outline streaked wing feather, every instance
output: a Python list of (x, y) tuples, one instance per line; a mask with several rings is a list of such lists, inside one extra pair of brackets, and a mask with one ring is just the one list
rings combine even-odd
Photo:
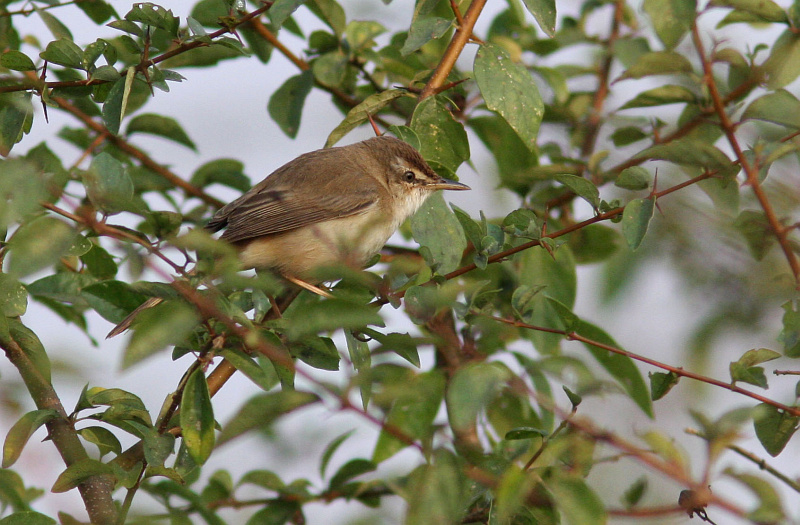
[(372, 188), (364, 188), (356, 193), (351, 192), (346, 196), (329, 194), (313, 199), (290, 190), (279, 191), (271, 190), (251, 194), (227, 211), (226, 216), (227, 228), (221, 237), (231, 242), (241, 241), (257, 237), (289, 231), (300, 227), (333, 219), (347, 217), (364, 212), (377, 203), (378, 193)]

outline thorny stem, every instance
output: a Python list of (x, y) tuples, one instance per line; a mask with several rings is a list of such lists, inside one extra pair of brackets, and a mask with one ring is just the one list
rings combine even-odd
[(746, 176), (746, 183), (750, 185), (755, 196), (764, 212), (767, 221), (776, 237), (792, 271), (797, 289), (800, 289), (800, 262), (793, 251), (788, 237), (793, 228), (786, 228), (777, 216), (770, 201), (761, 185), (758, 166), (750, 162), (744, 153), (735, 134), (736, 126), (731, 120), (725, 109), (725, 104), (714, 79), (712, 64), (706, 55), (697, 24), (692, 25), (692, 39), (701, 61), (704, 73), (704, 82), (708, 88), (715, 112), (720, 121), (720, 125), (740, 165)]
[(603, 108), (609, 92), (609, 79), (612, 63), (613, 65), (613, 47), (620, 35), (620, 28), (625, 5), (624, 0), (617, 0), (614, 4), (614, 15), (612, 21), (612, 25), (610, 34), (605, 46), (605, 51), (606, 55), (598, 75), (598, 86), (593, 99), (592, 109), (589, 115), (586, 125), (586, 132), (581, 150), (582, 155), (586, 156), (590, 154), (594, 148), (597, 136), (602, 120)]
[(574, 332), (553, 328), (532, 325), (521, 321), (484, 314), (479, 314), (485, 317), (502, 323), (521, 328), (562, 335), (571, 340), (577, 341), (617, 354), (663, 369), (680, 376), (714, 385), (751, 398), (784, 411), (793, 416), (800, 417), (800, 408), (793, 407), (783, 404), (742, 388), (732, 383), (728, 383), (686, 370), (680, 367), (676, 367), (632, 352), (590, 339)]

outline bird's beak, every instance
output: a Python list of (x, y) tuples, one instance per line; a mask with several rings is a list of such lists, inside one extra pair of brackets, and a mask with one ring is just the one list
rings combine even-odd
[(442, 178), (428, 186), (433, 188), (431, 189), (440, 190), (470, 190), (470, 187), (462, 183), (455, 181), (447, 179)]

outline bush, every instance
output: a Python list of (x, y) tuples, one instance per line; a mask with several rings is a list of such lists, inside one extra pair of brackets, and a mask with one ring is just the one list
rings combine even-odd
[[(340, 502), (352, 522), (365, 506), (397, 521), (392, 501), (402, 499), (406, 523), (605, 523), (613, 516), (643, 520), (683, 512), (709, 522), (785, 523), (784, 495), (798, 490), (796, 469), (764, 459), (784, 454), (800, 418), (788, 363), (773, 371), (780, 393), (767, 398), (766, 362), (800, 357), (797, 149), (800, 126), (798, 5), (785, 9), (769, 0), (715, 0), (701, 7), (691, 0), (645, 0), (642, 9), (623, 2), (584, 2), (567, 15), (551, 0), (484, 7), (485, 1), (417, 1), (407, 30), (376, 8), (374, 19), (356, 20), (333, 0), (280, 0), (268, 4), (203, 0), (183, 14), (149, 3), (134, 4), (123, 17), (105, 0), (73, 3), (108, 35), (90, 42), (90, 28), (61, 17), (70, 2), (0, 6), (0, 196), (0, 345), (16, 371), (6, 371), (7, 386), (21, 378), (25, 390), (0, 389), (16, 423), (5, 432), (0, 495), (7, 523), (53, 523), (35, 473), (12, 470), (23, 452), (55, 446), (65, 465), (53, 466), (53, 493), (78, 490), (92, 523), (247, 520), (251, 523), (303, 523), (312, 503)], [(377, 267), (338, 269), (327, 298), (297, 289), (271, 273), (240, 274), (235, 250), (201, 228), (231, 194), (251, 186), (240, 159), (209, 159), (192, 174), (145, 149), (148, 135), (197, 151), (178, 114), (146, 111), (148, 102), (169, 97), (176, 82), (191, 82), (197, 67), (273, 68), (274, 55), (284, 55), (297, 69), (268, 99), (268, 115), (286, 136), (297, 137), (309, 93), (322, 92), (343, 116), (327, 138), (330, 147), (367, 122), (412, 144), (439, 174), (452, 179), (475, 150), (489, 152), (489, 173), (472, 194), (498, 191), (513, 205), (478, 213), (449, 205), (439, 192), (400, 230), (413, 247), (388, 245)], [(137, 314), (122, 357), (124, 370), (145, 360), (162, 368), (167, 347), (187, 367), (161, 409), (144, 404), (142, 393), (91, 381), (92, 363), (81, 363), (66, 382), (85, 385), (73, 409), (65, 407), (60, 364), (31, 328), (29, 302), (36, 302), (102, 348), (95, 329), (99, 318), (117, 324), (144, 302), (156, 305)], [(331, 435), (316, 459), (320, 475), (299, 467), (292, 478), (260, 467), (240, 438), (246, 434), (270, 435), (276, 455), (283, 441), (308, 450), (319, 429), (319, 418), (354, 413), (357, 427), (376, 431), (367, 451), (349, 432)], [(260, 389), (217, 424), (214, 397), (236, 373)], [(666, 314), (666, 298), (634, 313), (652, 326), (643, 330), (626, 304), (649, 293), (653, 278), (674, 289), (681, 320)], [(663, 328), (688, 342), (666, 360), (647, 347), (648, 331)], [(27, 135), (56, 112), (75, 120), (36, 146)], [(213, 464), (219, 446), (232, 441), (242, 465)], [(582, 295), (604, 308), (596, 325), (577, 302), (579, 273)], [(39, 17), (51, 35), (25, 34), (19, 29), (28, 16)], [(298, 436), (280, 427), (296, 417), (304, 422)], [(216, 97), (238, 97), (237, 84), (231, 81)], [(737, 401), (724, 409), (714, 396), (725, 391)], [(40, 427), (46, 427), (48, 443), (28, 443)], [(628, 351), (610, 334), (623, 329)], [(692, 428), (677, 436), (683, 417)], [(66, 151), (81, 152), (70, 167)], [(79, 521), (63, 511), (61, 523)]]

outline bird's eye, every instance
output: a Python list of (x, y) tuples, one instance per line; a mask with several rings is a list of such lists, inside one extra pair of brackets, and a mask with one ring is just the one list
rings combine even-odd
[(404, 172), (403, 176), (402, 177), (405, 182), (414, 182), (416, 178), (414, 172), (409, 170), (409, 171)]

